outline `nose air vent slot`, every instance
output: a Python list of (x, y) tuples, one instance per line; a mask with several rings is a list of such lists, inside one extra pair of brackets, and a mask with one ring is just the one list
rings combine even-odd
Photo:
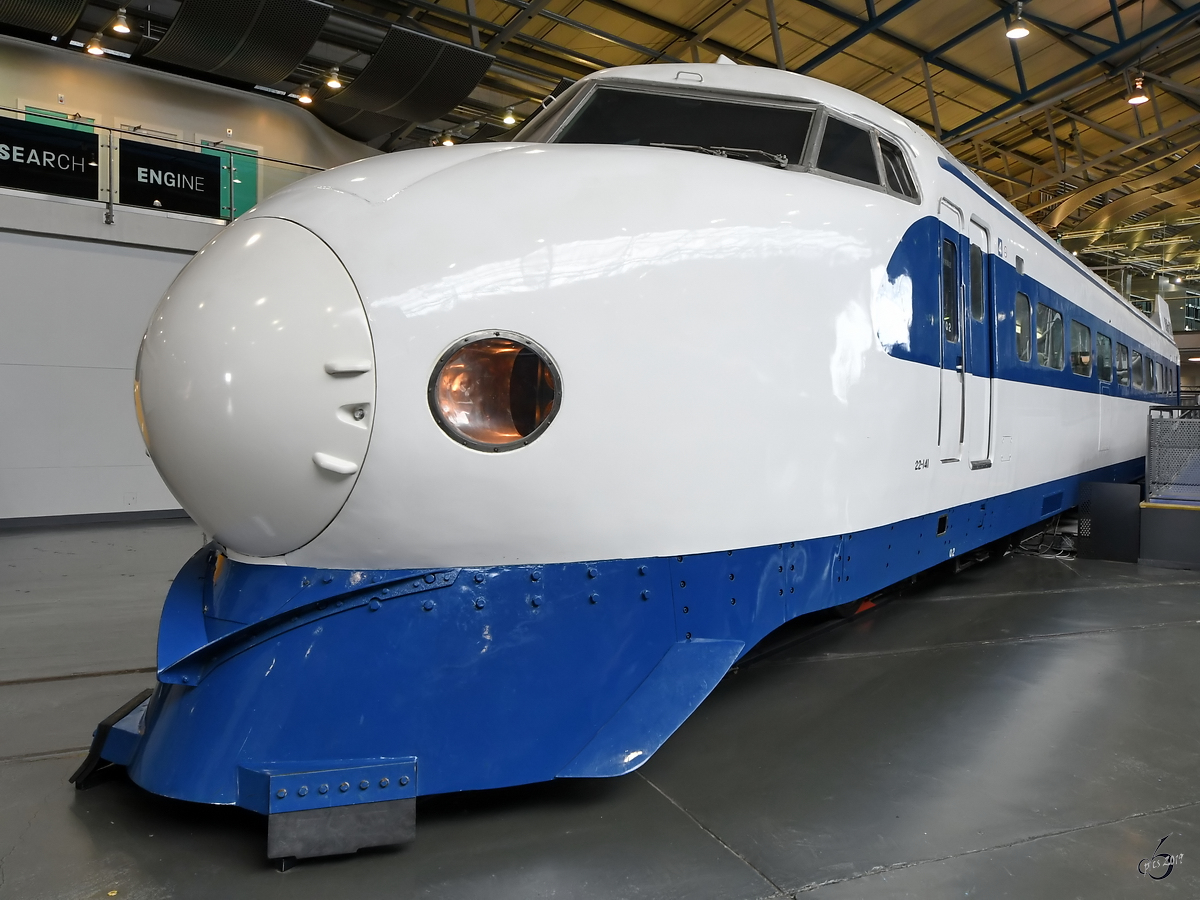
[(361, 360), (353, 361), (337, 360), (324, 363), (324, 371), (328, 374), (335, 377), (352, 377), (370, 372), (373, 367), (371, 360)]
[(350, 475), (356, 473), (359, 467), (357, 463), (317, 451), (313, 456), (313, 462), (322, 469), (338, 475)]

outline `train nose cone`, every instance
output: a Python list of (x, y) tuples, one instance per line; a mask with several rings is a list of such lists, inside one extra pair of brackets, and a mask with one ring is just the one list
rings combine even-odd
[(134, 388), (139, 420), (154, 465), (187, 512), (229, 549), (252, 556), (272, 556), (294, 550), (317, 536), (333, 519), (349, 495), (368, 449), (375, 397), (374, 352), (366, 314), (352, 279), (331, 249), (307, 229), (284, 219), (254, 218), (231, 225), (183, 269), (155, 311), (139, 354)]

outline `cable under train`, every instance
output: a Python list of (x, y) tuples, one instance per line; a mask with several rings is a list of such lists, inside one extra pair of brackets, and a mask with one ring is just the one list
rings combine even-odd
[(546, 106), (511, 142), (430, 148), (358, 161), (295, 183), (236, 220), (186, 265), (155, 311), (140, 350), (133, 393), (151, 459), (181, 505), (214, 539), (183, 566), (165, 600), (158, 641), (157, 685), (102, 722), (77, 782), (114, 763), (147, 791), (194, 802), (236, 805), (268, 815), (268, 857), (282, 860), (344, 852), (412, 837), (417, 796), (569, 778), (619, 776), (643, 765), (752, 646), (792, 617), (856, 600), (1073, 506), (1082, 480), (1133, 481), (1144, 473), (1147, 407), (1177, 393), (1178, 357), (1168, 323), (1133, 308), (908, 120), (851, 91), (785, 71), (728, 65), (675, 64), (610, 69), (584, 78)]

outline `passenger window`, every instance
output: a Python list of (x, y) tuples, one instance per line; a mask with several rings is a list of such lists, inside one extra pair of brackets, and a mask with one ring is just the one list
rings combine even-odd
[(1155, 391), (1161, 392), (1165, 391), (1165, 380), (1163, 367), (1161, 363), (1156, 362), (1154, 363), (1155, 379), (1154, 387)]
[(1062, 314), (1051, 307), (1038, 303), (1037, 308), (1037, 343), (1038, 361), (1040, 365), (1055, 369), (1063, 369), (1063, 327)]
[(1070, 360), (1072, 370), (1076, 375), (1090, 376), (1092, 367), (1091, 330), (1078, 322), (1072, 320), (1070, 332), (1071, 341)]
[(1132, 371), (1132, 383), (1135, 388), (1145, 388), (1144, 379), (1143, 358), (1140, 352), (1134, 350), (1132, 353), (1131, 365)]
[(957, 283), (957, 248), (952, 240), (943, 240), (942, 278), (942, 307), (945, 340), (952, 343), (959, 342), (959, 311)]
[(879, 137), (879, 144), (888, 186), (894, 191), (912, 199), (918, 199), (914, 181), (909, 171), (904, 155), (899, 146), (885, 138)]
[(817, 163), (818, 167), (824, 171), (877, 185), (881, 184), (871, 134), (864, 129), (835, 118), (827, 118)]
[(973, 242), (970, 246), (970, 261), (971, 273), (970, 286), (971, 290), (970, 301), (970, 315), (977, 321), (983, 322), (985, 303), (984, 293), (985, 287), (983, 250)]
[(1113, 377), (1112, 366), (1112, 342), (1110, 337), (1097, 332), (1097, 366), (1099, 379), (1104, 382), (1111, 382)]
[(1130, 382), (1129, 349), (1124, 345), (1118, 342), (1116, 354), (1116, 367), (1118, 384), (1128, 386)]
[(1019, 292), (1016, 296), (1015, 311), (1016, 345), (1018, 358), (1022, 361), (1030, 362), (1032, 353), (1032, 343), (1031, 302), (1027, 295)]

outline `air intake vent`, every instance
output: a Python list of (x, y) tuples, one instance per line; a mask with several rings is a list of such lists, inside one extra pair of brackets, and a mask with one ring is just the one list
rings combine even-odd
[(316, 116), (331, 127), (352, 138), (365, 142), (377, 137), (399, 131), (407, 124), (402, 120), (326, 101), (318, 101), (313, 111)]
[(233, 3), (222, 0), (186, 0), (163, 38), (144, 53), (147, 58), (257, 84), (273, 85), (290, 75), (314, 44), (330, 12), (330, 7), (307, 0), (249, 0)]
[(347, 87), (328, 99), (328, 103), (346, 106), (397, 119), (419, 122), (430, 121), (448, 112), (469, 95), (487, 71), (494, 57), (468, 47), (397, 27), (392, 27), (378, 50), (359, 76)]
[(87, 0), (0, 0), (0, 22), (7, 25), (53, 35), (65, 35), (73, 31), (75, 24), (79, 19), (86, 5)]

